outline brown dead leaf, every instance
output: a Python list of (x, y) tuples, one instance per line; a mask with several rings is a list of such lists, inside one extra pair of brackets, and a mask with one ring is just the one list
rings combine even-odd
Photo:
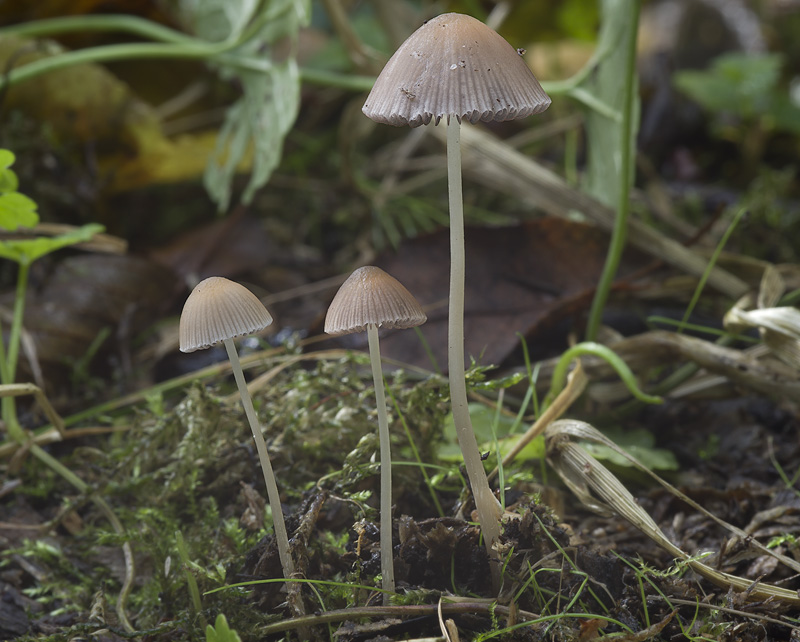
[(184, 289), (189, 278), (198, 280), (210, 276), (223, 276), (231, 278), (244, 272), (257, 270), (265, 266), (274, 253), (272, 245), (262, 222), (239, 207), (228, 216), (185, 232), (169, 244), (150, 253), (154, 260), (168, 267), (181, 277), (177, 284), (180, 290)]
[[(468, 228), (466, 232), (465, 337), (467, 358), (473, 357), (480, 363), (500, 364), (518, 347), (520, 333), (529, 338), (583, 313), (590, 303), (605, 258), (608, 238), (604, 232), (588, 225), (550, 218), (511, 227), (497, 228)], [(449, 286), (449, 232), (442, 231), (405, 242), (393, 253), (380, 256), (375, 263), (403, 283), (426, 309), (429, 321), (420, 328), (442, 370), (447, 368), (447, 302)], [(430, 360), (414, 332), (389, 332), (381, 340), (381, 354), (421, 367), (432, 368)], [(645, 258), (632, 253), (625, 256), (619, 274), (624, 275), (645, 264)], [(361, 335), (350, 335), (348, 346), (361, 346), (367, 339)]]
[[(175, 276), (167, 269), (143, 258), (124, 255), (77, 255), (61, 261), (45, 286), (27, 302), (25, 316), (25, 329), (32, 336), (38, 359), (45, 373), (45, 379), (49, 385), (57, 385), (62, 376), (67, 373), (75, 362), (85, 356), (90, 345), (102, 332), (110, 332), (120, 350), (129, 347), (133, 337), (156, 318), (168, 302)], [(23, 360), (21, 366), (24, 370), (27, 365)]]
[(603, 629), (607, 624), (608, 621), (596, 618), (583, 620), (580, 623), (580, 632), (578, 638), (579, 642), (591, 642), (599, 637), (599, 631)]

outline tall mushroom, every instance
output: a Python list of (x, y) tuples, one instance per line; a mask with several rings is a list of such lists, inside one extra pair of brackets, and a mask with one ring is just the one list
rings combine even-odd
[[(459, 442), (476, 505), (486, 548), (491, 559), (499, 559), (493, 546), (500, 536), (500, 506), (489, 487), (468, 412), (464, 363), (464, 280), (465, 266), (463, 205), (461, 179), (460, 124), (463, 118), (471, 123), (509, 120), (543, 112), (551, 101), (518, 52), (496, 32), (471, 16), (448, 12), (428, 21), (410, 36), (398, 49), (381, 72), (362, 109), (368, 117), (378, 122), (399, 126), (406, 125), (413, 127), (447, 118), (447, 157), (450, 218), (451, 260), (448, 339), (448, 364), (452, 409)], [(499, 567), (493, 563), (492, 569), (495, 588), (499, 582)]]
[(270, 325), (273, 319), (265, 307), (253, 293), (243, 286), (222, 277), (209, 277), (196, 285), (185, 302), (180, 321), (180, 350), (187, 353), (220, 343), (224, 343), (246, 415), (255, 441), (272, 511), (275, 536), (284, 575), (288, 580), (294, 573), (294, 564), (290, 554), (288, 537), (281, 506), (278, 488), (265, 441), (245, 381), (233, 338), (254, 333)]
[(384, 591), (384, 603), (388, 602), (389, 594), (395, 590), (393, 560), (391, 508), (392, 504), (392, 491), (390, 438), (380, 356), (378, 328), (409, 328), (421, 325), (428, 319), (417, 301), (402, 284), (378, 267), (366, 266), (355, 270), (341, 286), (330, 305), (325, 320), (324, 331), (329, 334), (338, 335), (367, 331), (371, 366), (375, 390), (379, 429), (381, 480), (380, 505), (380, 536), (382, 587)]

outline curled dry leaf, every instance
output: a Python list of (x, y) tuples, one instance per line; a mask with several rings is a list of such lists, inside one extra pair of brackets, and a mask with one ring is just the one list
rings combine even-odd
[(764, 343), (773, 355), (794, 368), (800, 369), (800, 310), (793, 307), (777, 305), (786, 288), (783, 278), (775, 266), (767, 265), (756, 297), (750, 294), (743, 296), (724, 316), (724, 327), (733, 332), (743, 332), (754, 328), (758, 330)]
[[(800, 597), (797, 592), (717, 571), (690, 556), (670, 541), (648, 513), (639, 505), (629, 491), (615, 476), (580, 445), (579, 441), (588, 441), (602, 444), (625, 456), (632, 463), (678, 497), (737, 535), (747, 537), (744, 532), (713, 515), (656, 475), (587, 423), (575, 420), (558, 420), (550, 425), (545, 432), (548, 461), (565, 483), (586, 507), (603, 515), (619, 515), (675, 557), (684, 561), (697, 573), (721, 588), (747, 593), (751, 600), (769, 599), (778, 600), (796, 606), (800, 605)], [(761, 545), (756, 539), (750, 539), (752, 545), (796, 571), (800, 570), (800, 563)]]

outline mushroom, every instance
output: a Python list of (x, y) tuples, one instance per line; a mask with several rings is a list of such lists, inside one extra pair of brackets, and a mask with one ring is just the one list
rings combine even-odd
[(365, 266), (355, 270), (342, 285), (328, 308), (324, 328), (325, 332), (332, 336), (367, 331), (370, 359), (376, 397), (379, 431), (381, 476), (380, 511), (380, 536), (382, 587), (385, 591), (384, 604), (388, 603), (389, 595), (395, 591), (393, 559), (391, 507), (392, 503), (392, 491), (390, 439), (380, 356), (378, 328), (409, 328), (421, 325), (428, 319), (419, 304), (403, 285), (380, 268), (372, 266)]
[(275, 536), (284, 576), (288, 579), (294, 574), (294, 565), (290, 554), (288, 537), (281, 506), (278, 488), (266, 445), (246, 384), (233, 338), (251, 334), (261, 330), (273, 322), (271, 315), (255, 295), (242, 285), (221, 277), (209, 277), (196, 285), (185, 302), (180, 321), (180, 351), (187, 353), (224, 342), (244, 409), (255, 441), (272, 511)]
[[(402, 44), (388, 62), (377, 79), (362, 109), (369, 118), (381, 123), (414, 127), (447, 117), (447, 157), (450, 218), (451, 260), (448, 341), (448, 366), (452, 408), (459, 444), (474, 497), (486, 548), (490, 559), (498, 560), (499, 556), (493, 546), (499, 540), (501, 509), (488, 484), (468, 410), (465, 378), (463, 325), (465, 264), (463, 206), (461, 179), (460, 126), (462, 118), (472, 123), (515, 119), (542, 112), (550, 105), (550, 99), (517, 51), (495, 31), (470, 16), (448, 12), (426, 22)], [(493, 563), (492, 570), (495, 587), (499, 589), (499, 567)]]

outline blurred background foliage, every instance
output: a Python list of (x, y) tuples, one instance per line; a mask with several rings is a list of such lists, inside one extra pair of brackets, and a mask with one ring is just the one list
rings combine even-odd
[[(521, 50), (539, 78), (554, 87), (579, 73), (596, 53), (601, 26), (624, 16), (626, 2), (571, 0), (556, 3), (516, 1), (280, 0), (42, 0), (32, 3), (0, 2), (0, 66), (9, 78), (23, 66), (81, 52), (159, 45), (170, 55), (117, 57), (59, 69), (0, 89), (0, 147), (14, 151), (20, 190), (36, 201), (42, 223), (74, 224), (99, 223), (126, 242), (133, 256), (170, 270), (175, 284), (162, 309), (143, 305), (145, 318), (176, 311), (189, 283), (211, 272), (249, 279), (266, 294), (307, 285), (371, 260), (377, 252), (447, 226), (442, 144), (429, 131), (376, 126), (359, 111), (371, 82), (395, 47), (426, 18), (444, 11), (462, 11), (497, 23), (501, 34)], [(646, 0), (642, 5), (638, 45), (640, 92), (634, 214), (670, 237), (712, 248), (728, 225), (734, 205), (747, 202), (750, 211), (728, 249), (775, 261), (794, 260), (799, 222), (795, 176), (798, 150), (800, 65), (800, 4), (794, 0)], [(612, 126), (578, 101), (555, 91), (553, 106), (540, 118), (487, 126), (511, 147), (612, 204), (608, 171), (613, 169)], [(511, 226), (542, 217), (542, 209), (522, 192), (465, 181), (467, 221), (477, 225)], [(31, 275), (33, 292), (49, 292), (55, 263), (42, 262)], [(590, 76), (584, 88), (614, 106), (614, 91)], [(289, 327), (309, 327), (315, 305), (297, 314), (287, 310)], [(78, 21), (71, 30), (36, 29), (53, 17)], [(103, 266), (114, 274), (139, 272), (126, 265)], [(116, 21), (114, 28), (89, 28), (98, 18)], [(11, 287), (13, 268), (3, 265), (0, 280)]]

